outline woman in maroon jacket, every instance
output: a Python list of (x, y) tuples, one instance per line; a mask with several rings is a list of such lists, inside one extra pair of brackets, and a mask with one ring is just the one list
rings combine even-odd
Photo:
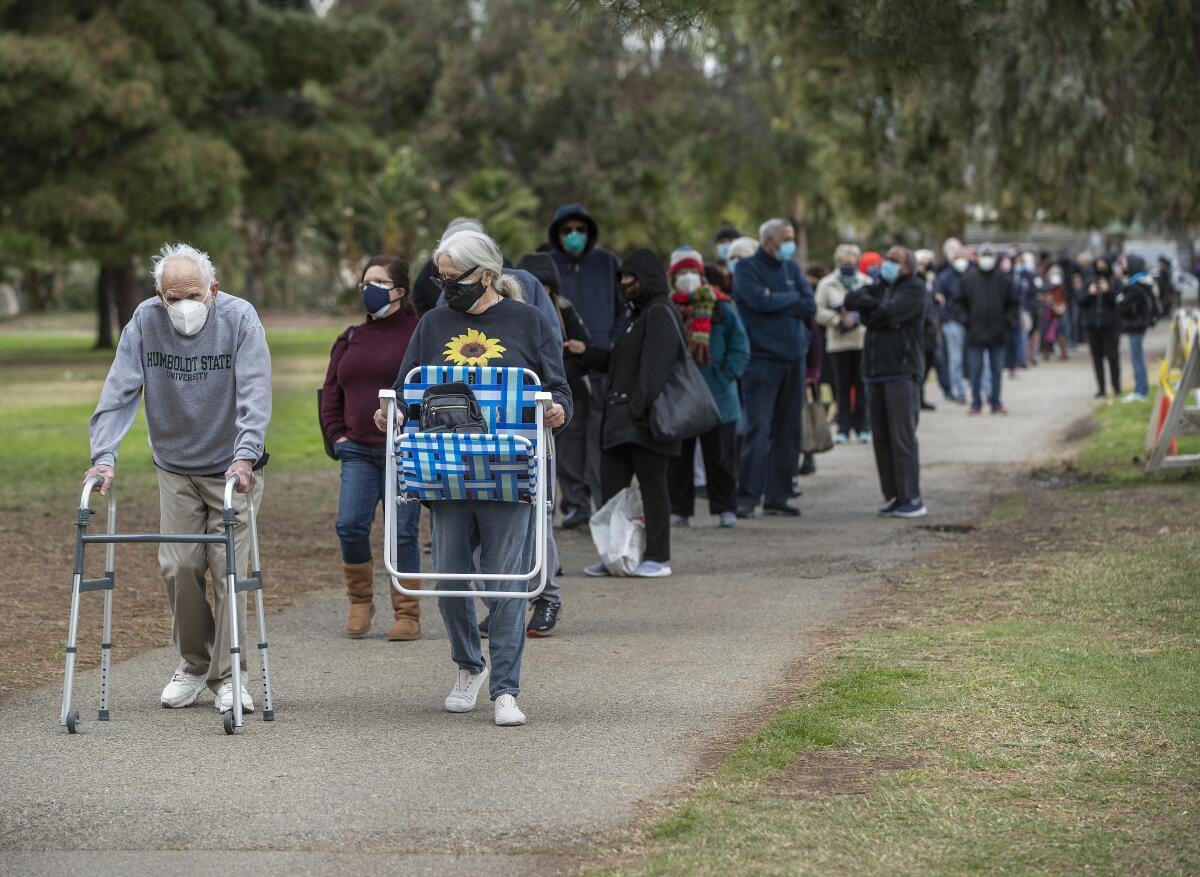
[[(354, 639), (369, 634), (373, 613), (373, 566), (370, 536), (377, 506), (385, 497), (385, 438), (372, 419), (378, 406), (378, 390), (392, 386), (418, 321), (411, 298), (408, 265), (397, 257), (382, 255), (370, 258), (361, 277), (360, 292), (367, 317), (364, 323), (350, 327), (334, 343), (322, 395), (321, 422), (342, 468), (337, 523), (343, 562), (343, 573), (350, 604), (346, 633)], [(420, 504), (412, 503), (398, 506), (396, 558), (400, 569), (417, 571), (421, 562), (418, 535)], [(402, 595), (390, 587), (395, 620), (388, 633), (388, 640), (414, 640), (420, 637), (419, 599)], [(413, 580), (406, 587), (420, 587)]]

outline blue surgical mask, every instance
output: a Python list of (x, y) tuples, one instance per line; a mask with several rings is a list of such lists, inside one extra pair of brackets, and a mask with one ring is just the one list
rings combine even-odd
[(731, 243), (727, 241), (716, 244), (716, 255), (719, 260), (728, 260), (728, 255)]
[(880, 268), (880, 277), (887, 283), (892, 284), (896, 282), (900, 275), (900, 264), (890, 261), (884, 261)]
[(569, 254), (573, 256), (578, 256), (583, 253), (587, 242), (587, 235), (582, 231), (575, 230), (565, 234), (562, 238), (563, 249)]
[(379, 283), (364, 283), (360, 290), (364, 308), (371, 316), (380, 317), (391, 306), (390, 293), (394, 287)]
[(796, 245), (794, 241), (785, 241), (779, 245), (776, 255), (780, 260), (785, 261), (792, 259), (796, 251)]
[(728, 269), (731, 276), (734, 274), (737, 265), (740, 260), (740, 257), (733, 257), (728, 260)]

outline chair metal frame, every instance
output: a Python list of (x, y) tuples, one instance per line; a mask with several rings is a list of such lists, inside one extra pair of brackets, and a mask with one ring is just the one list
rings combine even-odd
[[(398, 496), (397, 484), (401, 473), (397, 466), (396, 441), (406, 430), (402, 423), (397, 430), (397, 394), (393, 389), (379, 390), (379, 397), (388, 425), (385, 460), (384, 547), (384, 565), (397, 592), (413, 597), (468, 597), (534, 600), (543, 592), (548, 580), (547, 571), (550, 501), (545, 493), (549, 482), (547, 444), (552, 439), (544, 424), (544, 413), (552, 402), (551, 393), (540, 390), (533, 395), (536, 405), (534, 451), (537, 469), (537, 482), (533, 500), (535, 519), (535, 552), (533, 568), (524, 574), (490, 573), (450, 573), (403, 571), (396, 568), (395, 551), (397, 504), (401, 502), (417, 502), (416, 498)], [(536, 589), (524, 591), (412, 589), (404, 587), (400, 579), (447, 581), (530, 581), (538, 578)], [(404, 377), (406, 386), (423, 367), (417, 366)], [(542, 383), (540, 377), (530, 369), (522, 369), (540, 387)]]
[[(275, 714), (271, 687), (255, 504), (250, 494), (246, 493), (251, 553), (251, 575), (243, 580), (237, 577), (235, 524), (239, 511), (234, 507), (233, 494), (239, 478), (232, 476), (225, 480), (222, 521), (223, 533), (179, 534), (145, 533), (120, 534), (116, 532), (116, 494), (114, 485), (110, 485), (107, 497), (107, 533), (90, 535), (87, 531), (92, 516), (91, 497), (93, 489), (104, 482), (101, 476), (93, 476), (85, 481), (76, 514), (76, 530), (71, 609), (66, 651), (66, 663), (62, 703), (59, 721), (72, 735), (79, 732), (82, 723), (78, 710), (72, 710), (74, 674), (77, 651), (78, 620), (81, 593), (98, 590), (104, 591), (104, 616), (101, 649), (99, 722), (110, 719), (109, 698), (111, 667), (112, 598), (115, 585), (115, 545), (127, 543), (173, 543), (224, 544), (226, 549), (226, 580), (233, 696), (233, 708), (222, 715), (225, 734), (233, 734), (244, 725), (241, 698), (240, 644), (237, 594), (254, 590), (259, 637), (258, 646), (263, 694), (263, 721), (274, 721)], [(85, 546), (89, 544), (106, 544), (105, 575), (95, 579), (83, 579)]]

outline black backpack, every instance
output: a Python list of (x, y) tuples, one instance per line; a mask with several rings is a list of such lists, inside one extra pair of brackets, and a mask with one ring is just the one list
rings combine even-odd
[(460, 382), (430, 386), (424, 391), (421, 403), (411, 406), (417, 410), (410, 413), (410, 419), (418, 419), (422, 433), (451, 433), (484, 434), (488, 431), (478, 400), (469, 386)]

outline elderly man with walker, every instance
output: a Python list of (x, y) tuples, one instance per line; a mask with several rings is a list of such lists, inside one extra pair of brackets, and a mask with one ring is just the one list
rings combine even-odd
[[(136, 417), (140, 397), (145, 393), (145, 414), (159, 488), (161, 534), (222, 534), (227, 482), (236, 478), (235, 529), (237, 577), (248, 568), (253, 511), (247, 516), (247, 499), (257, 508), (262, 498), (265, 434), (271, 415), (271, 364), (263, 326), (250, 303), (220, 292), (213, 265), (206, 254), (183, 243), (164, 246), (152, 263), (156, 295), (140, 304), (124, 330), (90, 424), (91, 466), (84, 481), (97, 481), (102, 495), (112, 486), (118, 448)], [(215, 693), (215, 707), (224, 714), (233, 708), (234, 673), (232, 663), (226, 541), (215, 538), (205, 542), (128, 537), (160, 542), (159, 561), (173, 621), (173, 637), (181, 662), (159, 697), (163, 708), (191, 706), (206, 687)], [(244, 684), (240, 684), (241, 711), (252, 712), (255, 706)], [(245, 630), (245, 594), (238, 598), (239, 629)], [(214, 606), (209, 607), (205, 576), (211, 575)], [(244, 653), (239, 650), (239, 682), (246, 672)]]

